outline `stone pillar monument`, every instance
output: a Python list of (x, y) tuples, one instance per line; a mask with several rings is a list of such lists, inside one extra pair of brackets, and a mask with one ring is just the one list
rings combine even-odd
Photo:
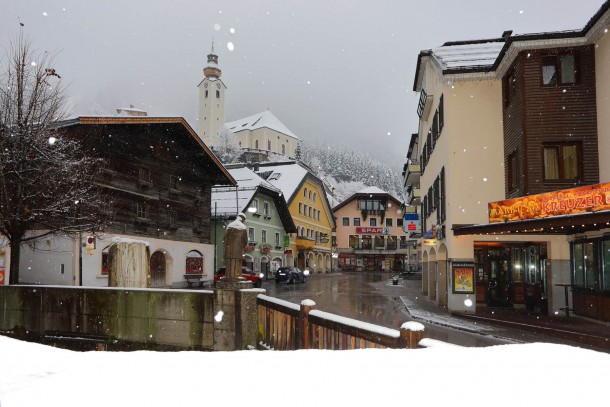
[(148, 242), (134, 240), (121, 238), (115, 238), (109, 250), (109, 255), (111, 259), (111, 266), (109, 272), (108, 285), (111, 287), (125, 287), (150, 288), (150, 279), (149, 262), (150, 256)]
[[(248, 242), (247, 235), (247, 229), (243, 222), (245, 218), (244, 214), (240, 213), (235, 220), (227, 226), (224, 243), (224, 256), (226, 269), (225, 276), (216, 285), (214, 304), (215, 323), (214, 330), (214, 350), (221, 351), (226, 351), (244, 349), (249, 345), (255, 345), (256, 335), (253, 344), (249, 332), (253, 326), (256, 333), (256, 296), (259, 292), (252, 292), (252, 283), (241, 276), (243, 251)], [(259, 291), (265, 293), (264, 289)]]

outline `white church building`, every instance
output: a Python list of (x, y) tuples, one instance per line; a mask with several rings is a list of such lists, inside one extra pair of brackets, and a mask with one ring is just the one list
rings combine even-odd
[(218, 66), (218, 56), (214, 53), (214, 46), (207, 56), (208, 60), (203, 70), (205, 77), (199, 84), (199, 101), (197, 133), (206, 145), (213, 149), (219, 144), (218, 133), (224, 126), (233, 133), (240, 146), (252, 161), (261, 161), (269, 155), (280, 155), (291, 159), (295, 158), (297, 149), (300, 139), (291, 131), (269, 110), (230, 122), (225, 122), (225, 92), (227, 88), (221, 79), (222, 72)]

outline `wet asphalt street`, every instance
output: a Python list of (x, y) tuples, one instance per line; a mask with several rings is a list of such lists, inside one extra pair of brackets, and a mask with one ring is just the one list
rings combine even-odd
[[(274, 280), (265, 281), (262, 288), (266, 289), (268, 295), (294, 303), (299, 304), (302, 300), (309, 299), (315, 301), (317, 309), (343, 316), (395, 329), (399, 329), (403, 322), (413, 320), (401, 298), (412, 298), (419, 295), (416, 289), (421, 282), (400, 280), (400, 284), (396, 286), (391, 284), (391, 274), (385, 273), (337, 273), (311, 275), (306, 283), (292, 285), (276, 284)], [(516, 342), (508, 338), (512, 336), (499, 327), (497, 335), (485, 335), (428, 323), (424, 323), (426, 330), (426, 337), (464, 346), (489, 346)], [(535, 341), (535, 338), (523, 338), (527, 341)]]

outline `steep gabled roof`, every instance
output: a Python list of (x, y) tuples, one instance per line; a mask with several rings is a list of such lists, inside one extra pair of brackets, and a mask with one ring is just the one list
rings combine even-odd
[(53, 128), (58, 129), (81, 125), (88, 126), (118, 125), (149, 126), (162, 126), (166, 129), (171, 126), (174, 126), (178, 129), (182, 130), (200, 146), (203, 153), (204, 158), (210, 160), (213, 165), (222, 175), (225, 181), (221, 181), (222, 185), (237, 185), (235, 180), (216, 156), (198, 136), (183, 117), (178, 117), (125, 116), (80, 116), (75, 118), (59, 122), (53, 123)]
[(242, 119), (226, 123), (225, 127), (229, 128), (232, 132), (237, 133), (244, 130), (249, 130), (251, 131), (262, 128), (268, 128), (298, 140), (300, 139), (291, 131), (275, 116), (268, 110)]
[(218, 187), (212, 190), (212, 194), (211, 209), (213, 217), (234, 217), (240, 212), (245, 212), (258, 193), (263, 194), (272, 198), (277, 211), (286, 232), (291, 233), (296, 232), (296, 227), (289, 212), (288, 207), (280, 190), (262, 178), (253, 171), (244, 165), (229, 165), (227, 167), (229, 172), (237, 182), (237, 188)]

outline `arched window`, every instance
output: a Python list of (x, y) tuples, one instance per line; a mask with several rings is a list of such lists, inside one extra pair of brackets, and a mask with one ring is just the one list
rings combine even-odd
[(187, 253), (186, 257), (185, 272), (187, 274), (203, 274), (203, 255), (198, 251), (194, 250)]
[(270, 152), (271, 148), (271, 140), (268, 140), (267, 143), (267, 150), (269, 150)]
[(312, 197), (312, 191), (310, 190), (308, 194), (308, 197), (311, 201)]
[(101, 276), (105, 276), (109, 275), (111, 267), (111, 260), (112, 260), (110, 255), (109, 248), (111, 246), (108, 246), (103, 249), (102, 253), (101, 272)]
[(315, 192), (313, 195), (313, 200), (315, 204), (317, 198), (317, 194)]
[(258, 140), (255, 140), (255, 149), (259, 149), (259, 144)]
[(216, 98), (219, 99), (220, 97), (220, 91), (218, 90), (216, 90)]
[(307, 188), (304, 188), (304, 198), (307, 198), (307, 192), (308, 192)]
[(208, 90), (205, 90), (205, 98), (208, 98)]

